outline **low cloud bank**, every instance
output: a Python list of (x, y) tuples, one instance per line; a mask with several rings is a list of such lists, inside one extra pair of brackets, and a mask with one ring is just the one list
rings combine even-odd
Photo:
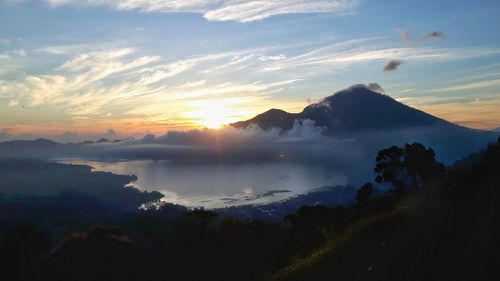
[(221, 129), (216, 130), (212, 129), (197, 129), (185, 131), (170, 131), (163, 135), (157, 137), (153, 135), (147, 135), (138, 143), (151, 144), (186, 145), (207, 146), (228, 146), (250, 144), (264, 144), (276, 142), (285, 143), (318, 141), (317, 140), (324, 138), (322, 134), (323, 128), (314, 126), (314, 121), (308, 120), (302, 120), (296, 121), (292, 129), (286, 132), (281, 131), (280, 129), (274, 128), (270, 130), (263, 130), (257, 126), (251, 126), (245, 129), (238, 129), (231, 126), (227, 126)]
[(354, 158), (358, 155), (355, 148), (349, 147), (354, 144), (353, 139), (339, 139), (322, 135), (323, 128), (316, 127), (312, 120), (300, 120), (295, 122), (292, 129), (285, 132), (279, 129), (264, 130), (256, 126), (251, 126), (247, 128), (236, 128), (228, 126), (219, 130), (207, 129), (200, 129), (185, 131), (171, 131), (161, 136), (147, 135), (142, 139), (116, 144), (99, 144), (93, 145), (95, 150), (100, 150), (103, 156), (111, 157), (149, 159), (165, 159), (180, 163), (238, 163), (261, 162), (302, 162), (319, 164), (339, 162)]
[(0, 143), (0, 158), (36, 158), (41, 159), (74, 158), (104, 161), (137, 160), (166, 160), (178, 165), (205, 164), (284, 163), (293, 163), (320, 166), (346, 175), (356, 183), (372, 179), (374, 159), (378, 150), (394, 145), (402, 145), (406, 143), (420, 142), (435, 149), (439, 160), (445, 163), (450, 164), (466, 155), (482, 148), (490, 141), (495, 139), (494, 134), (490, 132), (481, 132), (459, 128), (446, 130), (435, 126), (397, 130), (355, 131), (342, 138), (322, 135), (323, 128), (315, 126), (312, 120), (297, 120), (291, 130), (287, 131), (276, 129), (264, 130), (259, 127), (235, 128), (229, 126), (218, 130), (206, 129), (183, 131), (171, 131), (159, 136), (148, 135), (141, 139), (118, 142), (109, 142), (85, 144), (61, 144), (45, 140), (8, 142)]

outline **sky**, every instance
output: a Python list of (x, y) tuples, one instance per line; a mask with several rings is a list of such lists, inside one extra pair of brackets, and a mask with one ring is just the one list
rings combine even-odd
[(379, 83), (384, 89), (386, 94), (408, 105), (470, 128), (489, 129), (500, 128), (500, 2), (496, 0), (457, 1), (337, 0), (191, 0), (0, 0), (0, 138), (23, 138), (46, 136), (69, 141), (103, 136), (114, 137), (139, 137), (149, 133), (162, 134), (167, 131), (206, 127), (215, 128), (228, 123), (250, 118), (271, 108), (278, 108), (297, 113), (308, 104), (354, 84)]

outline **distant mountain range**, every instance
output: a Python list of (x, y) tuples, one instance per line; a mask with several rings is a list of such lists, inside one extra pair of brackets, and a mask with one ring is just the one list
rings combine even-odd
[(238, 128), (245, 128), (253, 124), (266, 130), (274, 127), (289, 131), (293, 126), (296, 120), (303, 120), (308, 119), (314, 121), (317, 126), (325, 128), (325, 135), (343, 134), (355, 131), (374, 130), (395, 130), (433, 126), (437, 126), (452, 129), (459, 129), (470, 130), (403, 104), (386, 95), (370, 90), (366, 85), (355, 85), (324, 98), (321, 102), (309, 105), (301, 113), (290, 113), (277, 109), (271, 109), (251, 119), (231, 124), (231, 126)]

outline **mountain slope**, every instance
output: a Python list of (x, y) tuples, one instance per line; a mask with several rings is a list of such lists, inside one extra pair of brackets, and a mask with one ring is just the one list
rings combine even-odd
[(274, 127), (280, 128), (284, 130), (288, 130), (292, 128), (294, 123), (294, 119), (300, 118), (299, 114), (288, 113), (288, 112), (278, 109), (271, 109), (249, 120), (237, 122), (230, 125), (238, 128), (247, 127), (252, 124), (258, 125), (260, 127), (266, 130), (270, 129)]
[(288, 130), (292, 128), (295, 120), (302, 119), (309, 119), (315, 121), (316, 126), (325, 127), (325, 133), (329, 134), (344, 133), (352, 131), (367, 130), (386, 130), (432, 126), (443, 126), (451, 128), (459, 128), (460, 126), (454, 124), (403, 104), (386, 95), (375, 92), (371, 90), (365, 85), (356, 85), (338, 92), (331, 96), (324, 98), (321, 102), (309, 105), (300, 113), (296, 114), (288, 113), (282, 110), (272, 109), (249, 120), (231, 124), (233, 126), (238, 128), (245, 127), (254, 124), (259, 126), (264, 129), (268, 129), (272, 127), (276, 127), (284, 130)]

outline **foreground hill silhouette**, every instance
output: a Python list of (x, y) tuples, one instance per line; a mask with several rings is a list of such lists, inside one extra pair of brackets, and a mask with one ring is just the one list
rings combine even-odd
[(309, 119), (314, 121), (317, 126), (326, 128), (325, 133), (332, 135), (364, 130), (395, 130), (435, 126), (447, 129), (467, 129), (401, 103), (386, 95), (373, 91), (364, 85), (355, 85), (324, 98), (321, 102), (308, 105), (301, 113), (290, 113), (277, 109), (272, 109), (261, 114), (249, 120), (230, 124), (238, 128), (247, 127), (254, 124), (264, 129), (277, 128), (284, 130), (290, 130), (293, 126), (296, 120), (302, 120)]
[[(58, 198), (63, 201), (39, 202), (40, 198), (18, 200), (0, 197), (0, 259), (1, 277), (7, 280), (229, 280), (485, 280), (498, 280), (500, 261), (500, 201), (500, 140), (484, 150), (448, 169), (436, 161), (434, 151), (416, 143), (402, 147), (395, 146), (379, 151), (375, 163), (380, 177), (376, 182), (397, 183), (388, 193), (377, 193), (378, 187), (370, 183), (364, 184), (356, 196), (357, 202), (348, 206), (334, 206), (316, 205), (303, 206), (280, 222), (268, 222), (254, 219), (240, 220), (205, 210), (191, 210), (166, 204), (157, 210), (138, 210), (134, 213), (118, 213), (109, 206), (92, 210), (81, 205), (81, 212), (61, 203), (76, 194), (67, 194)], [(411, 170), (413, 175), (401, 187), (392, 175), (402, 175)], [(90, 203), (91, 199), (79, 195), (79, 202)], [(437, 173), (428, 173), (429, 166), (436, 167)], [(91, 227), (91, 223), (106, 225)]]
[(408, 280), (499, 280), (500, 254), (500, 176), (500, 137), (497, 143), (465, 159), (447, 171), (445, 176), (427, 185), (425, 190), (412, 194), (399, 202), (399, 208), (357, 222), (343, 234), (333, 236), (329, 242), (307, 258), (287, 267), (276, 275), (275, 280)]

